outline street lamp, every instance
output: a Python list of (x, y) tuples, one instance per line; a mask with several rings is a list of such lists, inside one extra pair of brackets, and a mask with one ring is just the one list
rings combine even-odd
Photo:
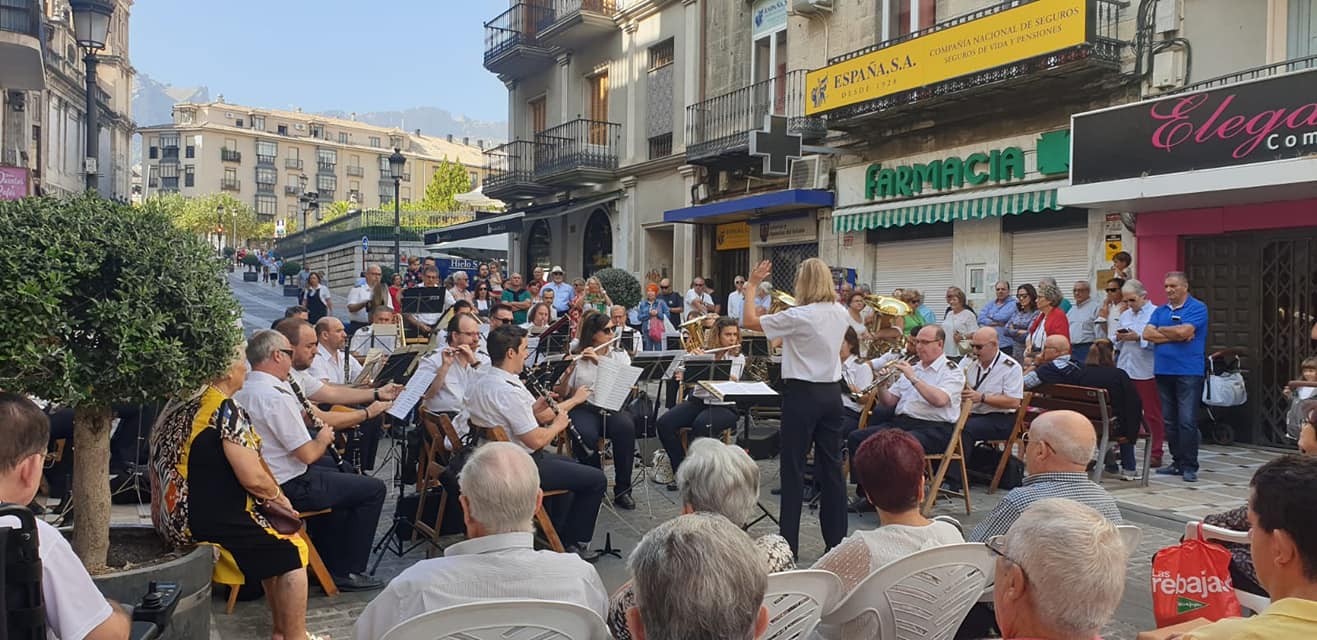
[(76, 42), (85, 54), (84, 58), (86, 78), (85, 98), (86, 102), (86, 186), (88, 190), (98, 191), (97, 177), (99, 150), (99, 139), (98, 108), (96, 102), (96, 93), (98, 86), (96, 80), (97, 52), (104, 48), (108, 35), (110, 21), (115, 9), (110, 0), (70, 0)]
[(224, 238), (224, 233), (223, 222), (225, 211), (224, 205), (220, 204), (216, 208), (218, 236), (219, 254), (223, 258)]
[(302, 225), (300, 232), (302, 235), (302, 257), (301, 262), (303, 269), (307, 269), (307, 247), (309, 238), (308, 233), (308, 214), (311, 209), (316, 209), (318, 218), (318, 192), (307, 191), (308, 180), (305, 174), (299, 177), (299, 187), (303, 194), (298, 199), (302, 204)]
[(395, 212), (394, 239), (394, 257), (392, 270), (396, 272), (399, 268), (400, 262), (400, 182), (402, 177), (406, 159), (401, 153), (399, 148), (395, 147), (393, 153), (389, 156), (388, 160), (394, 185), (394, 208)]

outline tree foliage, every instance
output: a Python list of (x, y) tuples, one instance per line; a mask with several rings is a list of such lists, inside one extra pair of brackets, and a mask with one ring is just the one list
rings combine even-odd
[(162, 201), (137, 209), (88, 194), (66, 199), (28, 198), (0, 204), (0, 282), (7, 283), (0, 295), (0, 362), (0, 389), (32, 394), (74, 408), (79, 462), (74, 471), (74, 499), (78, 517), (73, 546), (89, 569), (104, 567), (108, 545), (109, 492), (106, 482), (111, 405), (151, 402), (197, 388), (228, 368), (243, 333), (236, 322), (242, 311), (225, 282), (213, 249), (201, 238), (166, 215)]
[[(215, 232), (218, 224), (222, 224), (226, 238), (231, 237), (238, 238), (240, 242), (259, 237), (257, 217), (251, 206), (228, 193), (221, 193), (189, 198), (177, 193), (168, 193), (151, 196), (143, 204), (143, 208), (163, 214), (178, 227), (202, 237)], [(223, 215), (217, 209), (223, 206)]]
[(615, 268), (607, 268), (595, 272), (593, 276), (599, 279), (601, 285), (607, 293), (614, 304), (623, 306), (629, 309), (638, 305), (642, 298), (640, 284), (632, 274), (624, 270)]
[(471, 180), (466, 168), (461, 163), (449, 161), (446, 156), (440, 163), (426, 188), (424, 196), (419, 203), (421, 211), (447, 212), (458, 210), (458, 205), (454, 196), (471, 191)]

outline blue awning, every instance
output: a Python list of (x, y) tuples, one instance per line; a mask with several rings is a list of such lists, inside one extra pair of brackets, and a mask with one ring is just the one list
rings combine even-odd
[(453, 241), (470, 239), (497, 234), (516, 233), (521, 231), (524, 213), (519, 212), (493, 216), (480, 215), (474, 220), (429, 231), (424, 234), (424, 241), (426, 245), (436, 245)]
[(759, 194), (673, 210), (665, 211), (663, 218), (665, 222), (704, 224), (716, 224), (747, 220), (772, 214), (834, 206), (835, 194), (830, 190), (792, 189)]

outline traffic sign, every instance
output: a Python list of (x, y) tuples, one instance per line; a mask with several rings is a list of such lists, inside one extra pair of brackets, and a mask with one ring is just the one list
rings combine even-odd
[(362, 248), (364, 252), (368, 251), (369, 247), (369, 240), (368, 236), (363, 235), (361, 241)]

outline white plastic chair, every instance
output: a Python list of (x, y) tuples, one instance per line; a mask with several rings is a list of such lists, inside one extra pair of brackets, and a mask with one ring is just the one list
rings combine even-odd
[(603, 621), (595, 611), (583, 606), (565, 602), (534, 600), (501, 600), (453, 606), (419, 615), (394, 626), (382, 636), (382, 640), (608, 640), (610, 635)]
[[(1190, 521), (1185, 528), (1185, 539), (1204, 540), (1213, 540), (1241, 544), (1250, 544), (1248, 532), (1241, 532), (1202, 523), (1198, 521)], [(1236, 588), (1235, 594), (1241, 605), (1255, 613), (1261, 612), (1270, 606), (1271, 599)]]
[(830, 640), (840, 639), (845, 624), (863, 616), (876, 619), (877, 627), (874, 636), (886, 640), (946, 640), (952, 637), (987, 585), (992, 583), (995, 571), (995, 555), (982, 543), (962, 543), (927, 549), (890, 563), (871, 573), (832, 610), (824, 614), (818, 627), (818, 635)]
[(798, 570), (770, 574), (763, 604), (768, 609), (769, 621), (765, 633), (761, 636), (762, 640), (795, 640), (808, 638), (820, 620), (822, 613), (834, 607), (842, 597), (844, 588), (840, 578), (831, 572), (820, 570)]

